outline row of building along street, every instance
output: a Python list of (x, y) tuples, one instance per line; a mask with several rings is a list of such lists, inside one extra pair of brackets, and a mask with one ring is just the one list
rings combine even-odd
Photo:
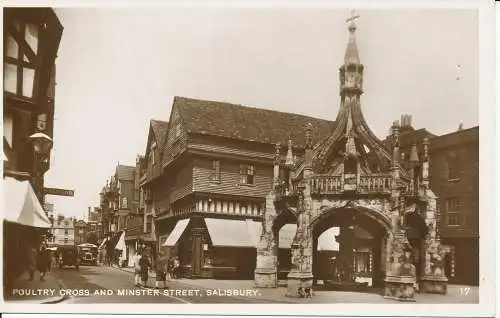
[[(112, 175), (102, 177), (102, 186), (95, 190), (100, 199), (100, 205), (87, 207), (80, 218), (61, 214), (46, 195), (74, 196), (71, 184), (50, 188), (44, 183), (44, 174), (49, 170), (53, 138), (57, 54), (63, 28), (53, 9), (5, 9), (4, 58), (4, 182), (7, 212), (4, 221), (4, 298), (9, 301), (64, 301), (68, 303), (258, 303), (335, 302), (392, 303), (396, 300), (424, 303), (477, 302), (479, 279), (479, 127), (464, 127), (458, 122), (454, 131), (439, 135), (412, 123), (412, 114), (401, 114), (401, 118), (387, 118), (388, 134), (381, 139), (374, 135), (363, 112), (364, 72), (358, 41), (357, 16), (349, 17), (345, 30), (349, 37), (344, 60), (338, 61), (338, 86), (331, 91), (341, 96), (340, 105), (332, 105), (333, 112), (330, 120), (238, 104), (180, 96), (173, 97), (169, 117), (150, 119), (144, 152), (138, 153), (134, 164), (117, 164)], [(51, 294), (25, 292), (41, 289), (56, 291)], [(115, 158), (118, 163), (127, 158)]]

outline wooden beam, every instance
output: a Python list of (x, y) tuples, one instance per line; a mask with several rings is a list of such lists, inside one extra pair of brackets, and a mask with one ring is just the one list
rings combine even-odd
[(35, 63), (35, 65), (38, 61), (37, 56), (26, 41), (24, 37), (25, 27), (25, 23), (21, 23), (22, 27), (22, 29), (21, 33), (17, 30), (16, 29), (12, 23), (7, 23), (7, 29), (8, 31), (17, 42), (19, 46), (19, 52), (23, 51), (24, 55), (25, 53), (29, 60), (29, 61)]
[(6, 62), (15, 65), (28, 68), (35, 69), (36, 69), (36, 65), (35, 64), (31, 62), (27, 62), (22, 59), (21, 60), (14, 58), (6, 56), (4, 58), (5, 63)]

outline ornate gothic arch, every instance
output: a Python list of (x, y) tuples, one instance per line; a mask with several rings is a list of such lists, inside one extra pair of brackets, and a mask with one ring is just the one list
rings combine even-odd
[[(407, 170), (400, 164), (399, 143), (399, 124), (395, 122), (392, 128), (392, 154), (371, 131), (362, 114), (360, 97), (363, 92), (362, 88), (364, 67), (360, 62), (355, 39), (356, 26), (352, 20), (349, 29), (349, 42), (344, 63), (340, 68), (340, 86), (341, 102), (334, 130), (314, 146), (311, 140), (311, 127), (306, 128), (306, 147), (304, 156), (297, 161), (293, 160), (291, 140), (289, 143), (285, 164), (278, 146), (275, 154), (273, 187), (267, 197), (264, 218), (264, 230), (257, 253), (257, 267), (255, 273), (255, 284), (260, 287), (277, 287), (277, 275), (276, 245), (273, 230), (273, 225), (281, 210), (285, 209), (297, 218), (297, 231), (292, 246), (292, 269), (288, 276), (288, 295), (298, 297), (300, 288), (311, 288), (313, 284), (313, 233), (316, 222), (333, 213), (342, 213), (341, 209), (353, 209), (371, 219), (387, 232), (385, 268), (385, 297), (401, 300), (414, 300), (414, 289), (417, 278), (408, 247), (406, 217), (409, 209), (415, 211), (413, 205), (418, 207), (425, 224), (420, 227), (427, 226), (422, 253), (423, 276), (418, 278), (422, 291), (445, 293), (447, 280), (444, 274), (442, 261), (444, 257), (436, 224), (436, 198), (429, 187), (429, 140), (424, 140), (424, 154), (420, 158), (415, 145), (412, 150), (411, 169)], [(286, 180), (280, 180), (280, 166), (286, 169)], [(374, 161), (378, 167), (371, 165), (370, 160)]]

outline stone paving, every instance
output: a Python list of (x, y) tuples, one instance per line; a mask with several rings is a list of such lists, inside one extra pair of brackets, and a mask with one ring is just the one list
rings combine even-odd
[(49, 272), (45, 275), (45, 280), (41, 282), (39, 272), (36, 272), (33, 280), (29, 281), (29, 274), (26, 272), (18, 278), (14, 283), (12, 290), (4, 292), (4, 301), (9, 302), (38, 303), (46, 304), (62, 302), (66, 298), (60, 295), (60, 290), (65, 287), (62, 282), (53, 275), (53, 273)]
[[(304, 303), (393, 303), (398, 304), (399, 302), (382, 297), (380, 294), (367, 292), (322, 291), (320, 290), (316, 291), (313, 298), (294, 298), (286, 297), (286, 287), (283, 287), (283, 281), (278, 288), (258, 288), (259, 292), (256, 296), (250, 298), (270, 299), (278, 301)], [(448, 291), (446, 295), (432, 294), (416, 294), (416, 303), (442, 304), (455, 303), (466, 303), (473, 304), (479, 302), (479, 288), (476, 286), (454, 285), (448, 285)], [(227, 280), (205, 279), (194, 279), (180, 278), (175, 281), (186, 285), (208, 289), (255, 289), (253, 280)], [(120, 268), (121, 270), (133, 272), (133, 268)]]

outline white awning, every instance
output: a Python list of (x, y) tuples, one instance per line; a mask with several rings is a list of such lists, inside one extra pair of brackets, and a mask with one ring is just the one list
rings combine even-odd
[(262, 233), (262, 224), (261, 222), (257, 222), (250, 219), (245, 221), (246, 223), (247, 229), (251, 237), (254, 247), (258, 247)]
[(108, 240), (107, 236), (102, 242), (99, 247), (98, 249), (102, 249), (107, 241), (108, 241)]
[(125, 240), (125, 232), (124, 230), (121, 234), (119, 239), (115, 247), (115, 249), (124, 251), (126, 249)]
[(3, 216), (6, 221), (14, 222), (23, 225), (41, 228), (51, 228), (51, 223), (41, 205), (29, 181), (19, 181), (13, 178), (4, 178), (3, 182), (4, 186), (4, 198), (5, 203)]
[(175, 246), (178, 241), (184, 232), (189, 222), (189, 219), (181, 219), (183, 220), (179, 220), (170, 234), (163, 244), (162, 246)]
[(212, 246), (239, 247), (255, 247), (255, 240), (248, 229), (247, 224), (244, 220), (233, 220), (223, 219), (205, 218), (205, 222), (212, 241)]

